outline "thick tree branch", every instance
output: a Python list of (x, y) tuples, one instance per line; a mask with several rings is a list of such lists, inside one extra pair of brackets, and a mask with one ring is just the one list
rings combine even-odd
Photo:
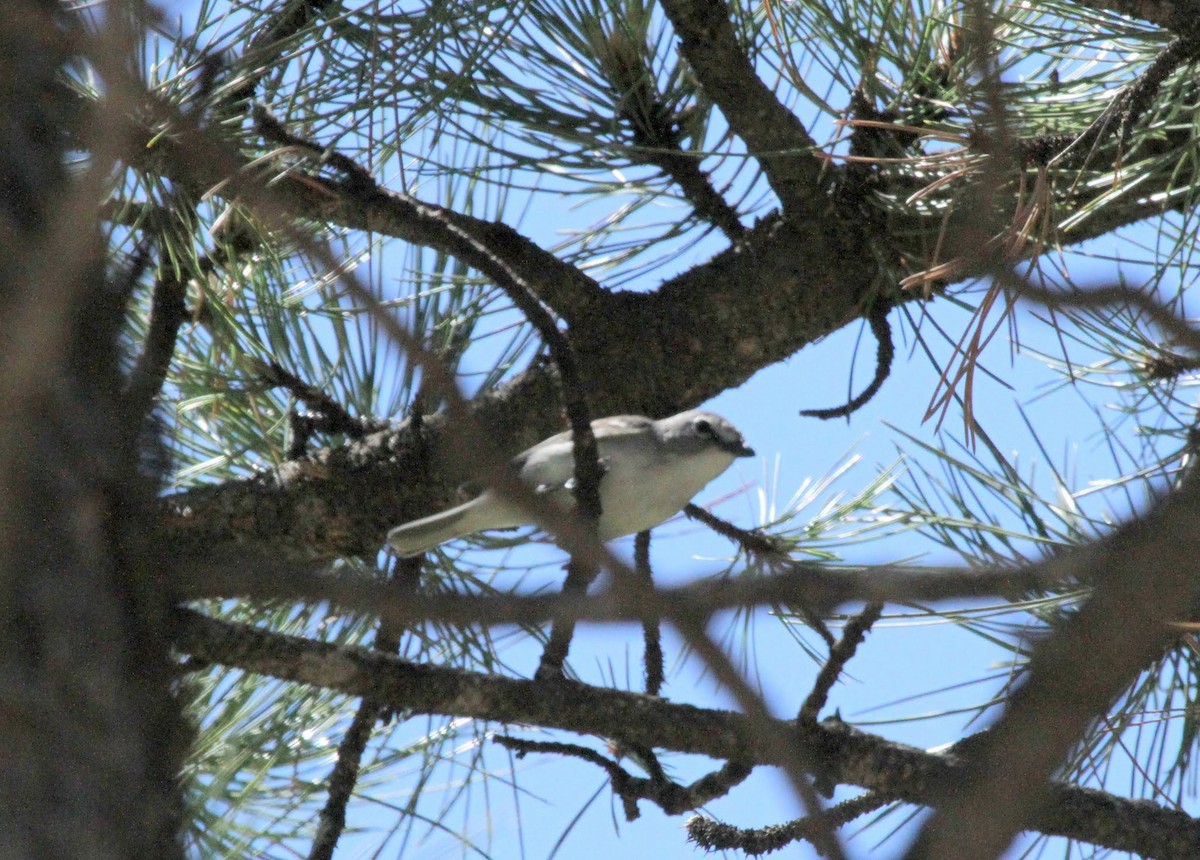
[(618, 99), (618, 114), (628, 123), (635, 146), (628, 154), (632, 160), (656, 167), (674, 182), (692, 204), (696, 215), (720, 229), (734, 243), (747, 233), (735, 208), (724, 200), (700, 165), (701, 158), (698, 154), (685, 152), (682, 145), (681, 115), (670, 107), (659, 91), (646, 45), (635, 42), (630, 33), (617, 25), (596, 55)]
[(1200, 29), (1200, 3), (1195, 0), (1073, 0), (1080, 6), (1112, 12), (1132, 18), (1138, 19), (1186, 35), (1195, 35)]
[[(820, 243), (802, 242), (778, 222), (773, 229), (759, 228), (760, 237), (669, 283), (654, 294), (596, 292), (587, 312), (571, 320), (572, 342), (594, 415), (634, 412), (658, 417), (686, 408), (744, 380), (759, 367), (783, 357), (830, 330), (830, 319), (850, 320), (859, 312), (852, 297), (834, 263), (841, 253), (820, 254)], [(185, 493), (172, 501), (167, 536), (183, 554), (225, 548), (231, 543), (253, 543), (283, 554), (326, 557), (374, 553), (388, 527), (428, 506), (429, 486), (415, 487), (402, 479), (411, 472), (411, 440), (402, 429), (313, 457), (317, 468)], [(341, 187), (311, 179), (289, 183), (286, 178), (272, 185), (286, 203), (303, 197), (301, 212), (334, 199), (369, 207), (360, 213), (362, 226), (407, 235), (415, 241), (471, 248), (470, 259), (495, 270), (497, 261), (477, 248), (482, 239), (462, 236), (459, 218), (378, 188), (346, 195)], [(480, 399), (475, 413), (479, 423), (495, 433), (501, 449), (510, 454), (558, 430), (555, 376), (537, 367), (498, 393)], [(434, 415), (425, 423), (432, 449), (437, 451), (444, 422)], [(535, 283), (565, 281), (554, 274), (541, 272)], [(444, 488), (463, 477), (446, 471)], [(798, 246), (812, 259), (797, 266)], [(861, 292), (867, 289), (868, 273), (862, 273)], [(212, 164), (212, 159), (192, 159), (192, 163)], [(314, 185), (328, 190), (318, 197)]]
[[(363, 648), (334, 646), (211, 619), (189, 611), (178, 612), (175, 641), (184, 652), (206, 660), (358, 696), (376, 694), (386, 705), (415, 712), (465, 717), (502, 723), (521, 723), (604, 737), (618, 736), (640, 745), (754, 764), (783, 765), (797, 750), (820, 759), (824, 774), (839, 783), (857, 784), (893, 799), (920, 804), (934, 803), (940, 786), (962, 775), (966, 765), (955, 756), (932, 754), (866, 734), (835, 720), (804, 726), (777, 720), (774, 734), (794, 737), (794, 750), (782, 750), (754, 728), (757, 722), (737, 713), (670, 703), (665, 700), (564, 681), (551, 685), (410, 663)], [(1184, 814), (1146, 801), (1129, 801), (1109, 794), (1053, 782), (1042, 804), (1022, 822), (1029, 829), (1153, 857), (1185, 859), (1200, 856), (1200, 823)]]
[(799, 120), (758, 76), (744, 46), (739, 43), (730, 17), (731, 11), (722, 0), (665, 0), (663, 7), (680, 39), (680, 52), (694, 70), (707, 96), (717, 104), (732, 130), (744, 140), (749, 150), (759, 161), (788, 218), (802, 220), (830, 217), (831, 205), (821, 176), (822, 164), (814, 156), (816, 145)]
[[(871, 288), (869, 268), (837, 266), (844, 254), (828, 247), (829, 234), (799, 233), (777, 222), (761, 223), (738, 250), (727, 252), (646, 294), (596, 292), (597, 302), (583, 302), (591, 311), (572, 322), (573, 339), (592, 412), (597, 415), (635, 413), (662, 416), (697, 404), (858, 317)], [(426, 421), (425, 441), (433, 452), (432, 482), (405, 480), (417, 474), (413, 436), (405, 425), (347, 446), (315, 452), (311, 469), (187, 491), (169, 501), (165, 536), (181, 555), (229, 551), (235, 546), (253, 546), (284, 558), (332, 557), (374, 553), (389, 526), (424, 512), (464, 477), (440, 460), (445, 418), (435, 414)], [(365, 201), (332, 191), (316, 193), (311, 185), (285, 176), (272, 186), (295, 209), (437, 245), (447, 230), (430, 226), (441, 221), (442, 210), (421, 216), (427, 207), (381, 189)], [(503, 453), (511, 454), (559, 430), (557, 381), (551, 369), (534, 367), (500, 390), (477, 399), (472, 412)], [(555, 262), (537, 279), (564, 283), (558, 276), (573, 269)], [(466, 219), (482, 235), (506, 234), (506, 229)], [(452, 225), (463, 219), (446, 214)]]

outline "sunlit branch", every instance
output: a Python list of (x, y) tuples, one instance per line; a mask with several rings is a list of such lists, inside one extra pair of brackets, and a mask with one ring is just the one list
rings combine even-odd
[(731, 19), (731, 8), (721, 0), (665, 0), (663, 8), (680, 39), (680, 52), (693, 68), (707, 96), (718, 105), (733, 131), (746, 142), (748, 148), (762, 164), (764, 173), (781, 202), (786, 216), (811, 219), (828, 212), (829, 206), (823, 187), (820, 162), (812, 156), (816, 145), (796, 115), (780, 102), (777, 96), (757, 75), (744, 46), (739, 43)]

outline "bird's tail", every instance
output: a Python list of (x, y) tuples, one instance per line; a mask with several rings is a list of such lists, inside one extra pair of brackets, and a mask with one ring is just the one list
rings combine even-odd
[(475, 502), (474, 500), (457, 507), (395, 527), (388, 532), (387, 541), (396, 554), (402, 557), (410, 557), (422, 554), (445, 542), (468, 535), (477, 529), (469, 515)]

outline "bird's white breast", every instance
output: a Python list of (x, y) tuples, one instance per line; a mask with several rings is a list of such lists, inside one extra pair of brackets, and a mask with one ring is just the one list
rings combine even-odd
[(652, 528), (678, 513), (699, 491), (728, 467), (733, 457), (718, 449), (683, 457), (667, 455), (661, 450), (648, 449), (647, 456), (612, 458), (600, 484), (602, 515), (599, 527), (601, 539), (606, 540)]

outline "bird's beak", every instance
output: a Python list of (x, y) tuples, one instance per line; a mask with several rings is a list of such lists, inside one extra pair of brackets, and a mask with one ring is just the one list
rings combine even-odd
[(756, 456), (756, 452), (751, 448), (742, 443), (732, 449), (732, 453), (737, 457), (751, 457)]

